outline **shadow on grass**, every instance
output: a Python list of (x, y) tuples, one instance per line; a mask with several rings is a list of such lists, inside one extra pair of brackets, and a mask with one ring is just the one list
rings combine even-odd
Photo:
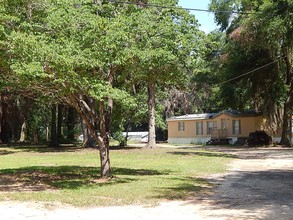
[[(0, 150), (0, 156), (10, 154), (22, 152), (26, 152), (45, 153), (51, 153), (70, 152), (75, 152), (83, 150), (99, 150), (99, 148), (86, 148), (78, 146), (73, 145), (69, 145), (67, 146), (63, 144), (62, 146), (56, 147), (49, 147), (46, 145), (24, 145), (18, 144), (16, 145), (10, 145), (0, 146), (3, 150)], [(141, 149), (140, 147), (128, 147), (110, 146), (110, 150), (117, 150), (122, 151)]]
[(137, 169), (119, 168), (114, 168), (116, 167), (112, 168), (114, 174), (117, 175), (124, 175), (141, 176), (156, 176), (163, 175), (167, 175), (172, 171), (164, 171), (164, 172), (156, 170), (146, 169)]
[(5, 150), (0, 150), (0, 156), (5, 155), (12, 154), (15, 152), (11, 151)]
[[(209, 181), (214, 183), (216, 187), (214, 189), (212, 194), (208, 194), (201, 198), (201, 200), (209, 201), (209, 206), (208, 210), (211, 210), (210, 214), (212, 218), (237, 219), (280, 219), (293, 220), (293, 170), (287, 170), (285, 166), (284, 169), (275, 169), (255, 171), (242, 171), (232, 172), (221, 179), (214, 179), (210, 178)], [(231, 210), (238, 213), (237, 217), (233, 218), (231, 215)], [(191, 204), (198, 203), (198, 199), (191, 202)], [(220, 209), (220, 213), (216, 211)], [(241, 212), (236, 212), (241, 209)], [(262, 214), (260, 218), (259, 214)]]
[(122, 150), (120, 151), (127, 150), (133, 150), (142, 149), (142, 147), (130, 146), (123, 146), (125, 147), (117, 146), (110, 146), (110, 150)]
[(194, 156), (192, 155), (200, 156), (213, 157), (217, 157), (234, 158), (238, 158), (238, 156), (231, 154), (229, 154), (218, 152), (219, 153), (215, 152), (200, 152), (202, 151), (194, 152), (188, 152), (180, 151), (176, 151), (174, 152), (168, 152), (168, 154), (171, 154), (185, 156)]
[(113, 168), (115, 175), (123, 175), (127, 177), (114, 177), (107, 181), (99, 181), (99, 177), (100, 169), (96, 167), (65, 166), (50, 167), (46, 166), (31, 166), (33, 167), (28, 167), (13, 169), (6, 169), (0, 170), (0, 191), (42, 191), (47, 190), (70, 189), (77, 189), (81, 187), (85, 187), (95, 185), (101, 186), (115, 184), (125, 183), (138, 180), (134, 176), (145, 176), (164, 175), (167, 173), (163, 173), (156, 170), (133, 169), (121, 168)]
[(178, 181), (178, 184), (173, 187), (163, 188), (158, 188), (157, 196), (154, 197), (157, 199), (180, 200), (184, 200), (193, 198), (196, 194), (198, 197), (198, 193), (202, 193), (209, 189), (214, 185), (201, 178), (185, 177), (187, 178), (174, 178), (175, 181)]
[(9, 145), (1, 148), (11, 153), (28, 152), (44, 153), (51, 152), (49, 153), (60, 152), (75, 152), (80, 150), (83, 149), (83, 148), (75, 146), (67, 146), (53, 147), (49, 147), (46, 145)]

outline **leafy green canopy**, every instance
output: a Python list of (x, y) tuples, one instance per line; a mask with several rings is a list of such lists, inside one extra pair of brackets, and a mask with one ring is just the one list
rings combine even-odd
[[(90, 0), (77, 1), (55, 0), (34, 0), (30, 1), (22, 0), (1, 0), (0, 8), (1, 12), (0, 18), (1, 22), (0, 31), (2, 64), (6, 80), (16, 84), (22, 91), (33, 90), (41, 94), (54, 97), (62, 97), (69, 93), (75, 93), (88, 94), (98, 100), (104, 97), (111, 97), (118, 100), (131, 100), (125, 89), (111, 88), (105, 80), (108, 70), (116, 67), (120, 70), (117, 79), (123, 80), (130, 73), (124, 69), (132, 70), (134, 81), (139, 82), (152, 79), (159, 83), (170, 84), (174, 85), (186, 78), (184, 74), (197, 55), (199, 41), (202, 36), (199, 32), (196, 20), (184, 10), (155, 8), (151, 7), (143, 8), (134, 5), (112, 4), (95, 4)], [(177, 1), (151, 1), (151, 3), (165, 4), (175, 6)], [(123, 70), (128, 73), (123, 76)]]
[[(43, 94), (61, 97), (69, 93), (89, 94), (98, 100), (103, 97), (113, 96), (113, 98), (126, 100), (129, 96), (126, 92), (112, 88), (103, 80), (105, 69), (112, 65), (119, 65), (129, 59), (124, 52), (126, 47), (125, 42), (127, 38), (128, 27), (126, 22), (125, 15), (121, 14), (116, 16), (111, 15), (115, 11), (113, 5), (100, 6), (91, 4), (93, 1), (32, 1), (3, 1), (1, 8), (2, 12), (1, 17), (2, 22), (1, 29), (1, 44), (4, 49), (1, 51), (6, 61), (8, 72), (13, 73), (9, 79), (16, 81), (23, 90), (28, 89), (34, 90)], [(110, 15), (98, 16), (96, 15), (99, 10)]]
[[(139, 12), (131, 14), (131, 26), (133, 27), (133, 31), (131, 32), (134, 46), (133, 48), (134, 60), (133, 64), (137, 73), (134, 78), (138, 81), (154, 81), (160, 85), (173, 85), (184, 84), (186, 81), (186, 74), (191, 65), (198, 53), (203, 35), (198, 29), (198, 25), (194, 17), (190, 15), (184, 10), (165, 9), (152, 7), (144, 9), (143, 13)], [(174, 6), (177, 1), (169, 1), (166, 5)], [(153, 1), (152, 3), (162, 4), (167, 1)]]
[[(226, 51), (227, 57), (223, 71), (223, 75), (227, 80), (269, 63), (272, 63), (272, 65), (234, 81), (223, 85), (222, 91), (230, 91), (236, 99), (234, 103), (240, 105), (246, 102), (250, 108), (254, 107), (268, 115), (270, 127), (272, 127), (274, 131), (278, 131), (283, 122), (288, 120), (282, 117), (283, 113), (280, 109), (287, 114), (292, 111), (293, 101), (293, 82), (293, 38), (292, 23), (293, 19), (292, 15), (293, 1), (279, 0), (274, 1), (268, 0), (232, 0), (228, 1), (218, 0), (212, 0), (210, 6), (212, 10), (215, 10), (216, 20), (222, 26), (222, 30), (226, 30), (227, 36), (227, 42)], [(220, 12), (220, 9), (225, 9), (226, 13)], [(238, 12), (238, 14), (232, 13), (232, 11)], [(222, 94), (227, 95), (227, 93)]]

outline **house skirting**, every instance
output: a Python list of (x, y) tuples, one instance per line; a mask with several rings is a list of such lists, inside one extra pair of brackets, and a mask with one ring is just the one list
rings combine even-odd
[[(199, 138), (170, 138), (168, 139), (168, 143), (173, 144), (197, 144), (204, 145), (209, 141), (211, 140), (211, 137), (203, 137)], [(229, 140), (229, 144), (235, 144), (237, 142), (238, 138), (239, 137), (227, 137)], [(274, 137), (272, 138), (274, 143), (279, 143), (281, 139), (281, 137)], [(291, 144), (293, 144), (293, 138), (291, 141)]]
[[(196, 138), (170, 138), (168, 139), (168, 143), (173, 144), (197, 144), (204, 145), (209, 141), (211, 140), (211, 137), (200, 137)], [(229, 140), (229, 144), (234, 144), (237, 140), (239, 138), (235, 137), (227, 137)]]
[(168, 139), (168, 143), (173, 144), (207, 144), (205, 143), (211, 139), (210, 137), (203, 137), (201, 138), (170, 138)]

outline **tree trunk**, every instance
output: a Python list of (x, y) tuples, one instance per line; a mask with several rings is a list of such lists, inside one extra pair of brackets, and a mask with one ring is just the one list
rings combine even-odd
[(289, 127), (288, 132), (289, 130), (289, 134), (288, 139), (289, 137), (290, 147), (292, 144), (292, 114), (290, 114), (289, 117), (289, 125), (288, 125)]
[[(90, 98), (88, 101), (90, 101), (90, 104), (84, 101), (82, 95), (78, 97), (74, 96), (68, 97), (68, 103), (73, 105), (75, 109), (79, 112), (82, 119), (83, 123), (86, 128), (89, 135), (93, 137), (99, 147), (101, 168), (100, 173), (100, 178), (107, 178), (111, 177), (111, 170), (109, 146), (109, 141), (111, 124), (113, 104), (113, 101), (111, 97), (102, 98), (99, 102), (99, 119), (96, 115), (95, 103), (92, 103)], [(117, 69), (117, 66), (115, 66), (109, 70), (107, 76), (107, 80), (110, 87), (114, 86), (113, 85), (114, 74)], [(97, 131), (96, 125), (99, 125), (99, 134), (98, 136)], [(107, 99), (107, 107), (105, 104), (105, 99)]]
[[(104, 178), (111, 177), (111, 167), (110, 163), (109, 144), (109, 140), (111, 131), (110, 130), (112, 121), (112, 117), (113, 101), (111, 97), (107, 97), (107, 109), (105, 112), (105, 105), (104, 100), (101, 100), (100, 102), (99, 117), (99, 121), (100, 135), (102, 139), (103, 140), (99, 142), (100, 151), (101, 169), (101, 178)], [(108, 83), (110, 87), (113, 87), (113, 82), (115, 69), (117, 67), (114, 67), (114, 68), (109, 70), (107, 76)]]
[(82, 142), (82, 147), (89, 147), (87, 146), (89, 137), (89, 132), (88, 132), (86, 124), (83, 118), (81, 116), (81, 120), (82, 136), (82, 140), (83, 144)]
[[(82, 146), (84, 147), (88, 147), (95, 148), (98, 143), (95, 136), (93, 135), (96, 135), (96, 126), (98, 122), (95, 120), (97, 120), (96, 113), (95, 109), (96, 103), (93, 99), (88, 97), (84, 97), (81, 95), (79, 95), (80, 104), (83, 104), (79, 106), (82, 107), (81, 115), (82, 116), (82, 114), (86, 114), (87, 117), (82, 117), (81, 118), (82, 127), (83, 131), (83, 142)], [(85, 99), (86, 101), (82, 100)]]
[(83, 135), (83, 140), (82, 147), (91, 148), (97, 147), (96, 146), (95, 140), (94, 138), (91, 134), (91, 132), (90, 132), (88, 127), (85, 121), (85, 119), (81, 118), (81, 122)]
[(292, 36), (287, 48), (286, 47), (285, 52), (286, 58), (285, 56), (286, 70), (286, 74), (287, 78), (286, 83), (290, 89), (289, 90), (287, 94), (287, 99), (284, 105), (283, 125), (282, 128), (282, 135), (280, 143), (281, 144), (289, 146), (291, 145), (291, 143), (288, 137), (288, 130), (292, 130), (290, 129), (292, 128), (289, 129), (289, 120), (291, 120), (293, 101), (293, 36)]
[(33, 9), (32, 2), (28, 1), (26, 7), (26, 16), (27, 20), (31, 20), (32, 16)]
[(286, 104), (285, 103), (283, 118), (282, 132), (281, 139), (279, 144), (289, 146), (290, 144), (290, 142), (288, 136), (288, 128), (289, 122), (288, 124), (289, 117), (287, 116), (289, 116), (287, 112), (288, 112), (288, 109)]
[[(37, 128), (36, 127), (33, 131), (33, 144), (38, 144), (39, 142), (39, 132)], [(56, 146), (51, 146), (53, 147), (57, 146), (55, 145)]]
[(46, 140), (48, 143), (50, 139), (48, 138), (50, 138), (49, 135), (49, 127), (47, 125), (46, 130)]
[(156, 142), (155, 123), (155, 83), (152, 81), (151, 80), (148, 84), (148, 114), (149, 128), (149, 132), (147, 148), (156, 148)]
[(61, 139), (62, 141), (62, 130), (63, 114), (63, 108), (64, 106), (60, 104), (58, 104), (58, 111), (57, 126), (57, 138), (59, 143), (60, 141)]
[(70, 141), (74, 141), (75, 139), (74, 135), (75, 133), (74, 129), (75, 127), (75, 118), (76, 116), (74, 108), (70, 107), (68, 107), (67, 122), (66, 127), (67, 125), (67, 139)]
[(56, 104), (53, 104), (51, 108), (51, 134), (50, 147), (57, 147), (58, 145), (57, 129), (56, 118), (57, 120), (56, 115), (57, 113), (56, 106), (57, 108)]
[(8, 122), (9, 120), (8, 113), (7, 113), (9, 110), (9, 105), (7, 103), (7, 96), (6, 94), (2, 94), (2, 100), (1, 104), (2, 108), (2, 113), (1, 130), (1, 139), (3, 142), (4, 143), (9, 143), (7, 142), (11, 141), (12, 134), (11, 130), (12, 130), (10, 125), (12, 124)]
[(131, 121), (131, 120), (129, 117), (126, 127), (125, 135), (124, 142), (123, 140), (121, 144), (120, 142), (120, 146), (122, 147), (127, 146), (128, 142), (129, 132)]
[[(93, 137), (96, 143), (98, 143), (100, 155), (100, 161), (101, 165), (100, 178), (107, 178), (111, 176), (111, 170), (109, 152), (109, 135), (106, 131), (106, 116), (104, 102), (103, 100), (100, 101), (99, 112), (99, 118), (97, 121), (95, 106), (89, 105), (83, 100), (82, 101), (82, 96), (77, 97), (71, 96), (68, 103), (74, 106), (74, 107), (81, 116), (84, 128), (87, 130), (89, 136)], [(96, 124), (99, 124), (100, 133), (98, 136), (97, 131)]]
[(2, 138), (2, 133), (3, 119), (3, 114), (2, 99), (2, 95), (0, 92), (0, 144), (3, 143)]
[(107, 178), (111, 176), (110, 156), (109, 153), (109, 133), (107, 132), (106, 115), (104, 102), (102, 99), (100, 102), (100, 111), (99, 115), (100, 127), (100, 136), (101, 138), (99, 142), (100, 156), (101, 166), (101, 170), (100, 174), (101, 178)]
[(24, 121), (21, 127), (20, 137), (19, 142), (25, 142), (26, 138), (26, 121)]
[(81, 108), (77, 108), (77, 109), (81, 116), (87, 128), (88, 134), (98, 143), (100, 155), (100, 161), (101, 165), (100, 178), (106, 178), (111, 177), (111, 170), (109, 152), (109, 138), (106, 132), (106, 126), (104, 106), (104, 102), (102, 100), (100, 103), (100, 116), (99, 120), (100, 130), (100, 135), (97, 134), (95, 127), (91, 119), (88, 114), (85, 113)]

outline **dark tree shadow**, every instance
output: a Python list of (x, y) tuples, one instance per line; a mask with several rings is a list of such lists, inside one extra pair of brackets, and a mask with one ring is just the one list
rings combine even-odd
[(217, 152), (200, 152), (202, 151), (192, 152), (177, 151), (175, 152), (168, 152), (168, 154), (171, 154), (185, 156), (194, 156), (194, 155), (198, 156), (215, 157), (220, 157), (233, 158), (237, 158), (239, 157), (233, 154), (229, 154)]
[(0, 150), (0, 156), (5, 155), (13, 154), (15, 152), (11, 151), (5, 150)]
[(122, 146), (110, 146), (110, 150), (115, 150), (124, 151), (125, 149), (125, 151), (129, 150), (133, 150), (142, 149), (142, 147), (128, 146), (120, 147)]
[[(37, 145), (19, 144), (15, 144), (13, 145), (9, 145), (1, 146), (2, 149), (6, 149), (8, 150), (3, 150), (1, 151), (6, 151), (1, 154), (0, 150), (0, 155), (5, 155), (4, 153), (10, 154), (14, 153), (18, 153), (18, 151), (9, 151), (9, 149), (15, 150), (19, 150), (22, 152), (26, 152), (45, 153), (51, 153), (70, 152), (77, 152), (83, 150), (97, 150), (98, 152), (99, 148), (98, 147), (94, 148), (85, 148), (78, 145), (73, 145), (71, 144), (67, 146), (66, 144), (56, 147), (50, 147), (46, 145)], [(141, 149), (141, 147), (128, 147), (110, 146), (110, 150), (125, 151), (132, 150)]]
[(74, 152), (82, 150), (83, 148), (76, 146), (71, 145), (69, 146), (52, 147), (48, 147), (47, 145), (12, 145), (8, 146), (2, 147), (3, 149), (7, 149), (7, 151), (12, 150), (20, 150), (18, 151), (13, 151), (10, 153), (19, 153), (19, 151), (23, 152), (27, 152), (44, 153), (51, 153), (58, 152), (56, 153), (63, 152)]
[(254, 148), (252, 149), (243, 149), (240, 155), (239, 154), (239, 158), (244, 159), (262, 159), (267, 158), (278, 159), (285, 158), (283, 159), (290, 158), (292, 154), (293, 156), (293, 148), (286, 148), (280, 149), (268, 148), (260, 150), (261, 149)]
[(124, 175), (128, 177), (113, 177), (106, 181), (100, 181), (99, 177), (100, 169), (96, 167), (65, 166), (50, 167), (46, 166), (31, 166), (33, 167), (28, 167), (13, 169), (4, 169), (0, 170), (0, 191), (42, 191), (47, 190), (70, 189), (75, 189), (88, 186), (97, 185), (101, 186), (106, 185), (125, 183), (138, 180), (134, 176), (143, 176), (166, 175), (166, 172), (161, 172), (156, 170), (138, 169), (131, 169), (115, 167), (113, 169), (116, 175)]
[(119, 168), (116, 167), (112, 168), (114, 174), (117, 175), (124, 175), (141, 176), (153, 176), (166, 175), (170, 174), (171, 171), (165, 170), (166, 171), (161, 171), (149, 169), (137, 169)]
[(209, 179), (209, 181), (214, 183), (215, 187), (212, 194), (203, 196), (195, 200), (196, 204), (199, 200), (209, 201), (209, 210), (221, 210), (221, 216), (215, 216), (215, 213), (211, 212), (211, 217), (225, 217), (229, 218), (229, 216), (222, 216), (226, 209), (228, 214), (230, 210), (241, 210), (246, 214), (242, 216), (238, 215), (239, 219), (247, 219), (250, 214), (251, 219), (258, 219), (254, 214), (259, 210), (267, 210), (266, 217), (262, 216), (260, 219), (293, 219), (293, 170), (282, 170), (274, 169), (276, 170), (260, 171), (255, 171), (251, 172), (247, 171), (242, 171), (226, 175), (224, 179), (221, 180), (217, 179)]
[(193, 196), (197, 196), (201, 193), (205, 193), (204, 192), (209, 189), (214, 185), (202, 178), (188, 177), (184, 178), (172, 178), (180, 183), (173, 187), (161, 188), (157, 188), (158, 193), (155, 193), (159, 195), (151, 198), (155, 198), (158, 199), (177, 200), (185, 200), (190, 199), (195, 197)]
[[(291, 147), (276, 147), (254, 148), (249, 148), (241, 146), (235, 146), (231, 145), (233, 146), (211, 146), (189, 147), (183, 147), (178, 149), (191, 149), (195, 151), (195, 154), (200, 153), (206, 153), (212, 156), (218, 156), (216, 155), (221, 156), (234, 158), (247, 159), (254, 159), (275, 158), (285, 158), (290, 157), (293, 153), (293, 148)], [(203, 150), (208, 152), (202, 152), (198, 150)]]

